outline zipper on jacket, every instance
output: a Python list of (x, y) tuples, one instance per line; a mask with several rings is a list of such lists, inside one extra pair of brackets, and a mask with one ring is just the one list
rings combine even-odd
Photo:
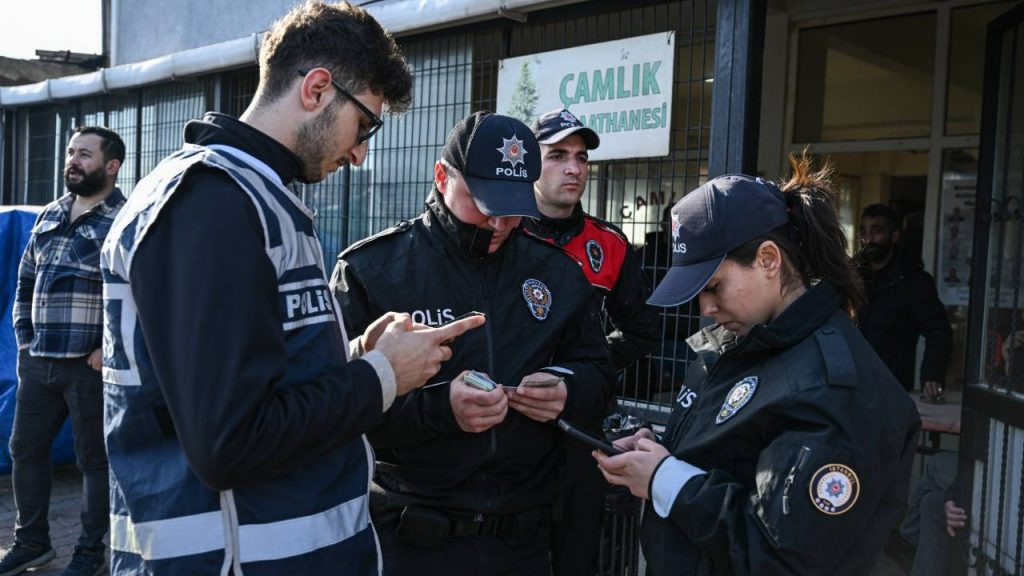
[[(490, 322), (485, 322), (484, 326), (486, 339), (487, 361), (487, 369), (488, 373), (492, 378), (496, 378), (494, 360), (494, 351), (493, 334)], [(486, 275), (485, 266), (482, 264), (478, 266), (479, 274), (479, 282), (481, 296), (485, 304), (483, 312), (489, 319), (490, 311), (490, 299), (486, 289)], [(490, 457), (497, 456), (497, 443), (495, 426), (489, 430)]]
[(795, 476), (801, 469), (812, 449), (806, 446), (802, 446), (798, 455), (795, 463), (790, 470), (784, 482), (784, 488), (782, 500), (782, 509), (783, 515), (790, 515), (790, 510), (789, 500), (790, 498), (789, 492), (795, 480)]

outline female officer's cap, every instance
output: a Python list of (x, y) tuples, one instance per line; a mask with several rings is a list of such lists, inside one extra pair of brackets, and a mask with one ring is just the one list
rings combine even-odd
[(671, 267), (648, 300), (649, 304), (664, 307), (676, 306), (690, 301), (700, 293), (710, 280), (729, 252), (787, 223), (789, 219), (783, 194), (775, 184), (760, 178), (743, 175), (725, 175), (713, 179), (683, 197), (671, 210)]

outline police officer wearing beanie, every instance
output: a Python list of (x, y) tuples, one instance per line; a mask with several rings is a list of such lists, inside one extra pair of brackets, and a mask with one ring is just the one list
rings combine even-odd
[(716, 322), (687, 339), (698, 358), (689, 370), (663, 438), (656, 439), (647, 430), (617, 442), (627, 453), (616, 456), (594, 453), (607, 480), (647, 499), (641, 539), (650, 574), (868, 574), (903, 510), (920, 423), (915, 407), (850, 319), (850, 312), (863, 298), (836, 214), (829, 171), (812, 172), (807, 157), (794, 161), (794, 176), (780, 188), (762, 179), (739, 175), (717, 177), (684, 197), (672, 210), (673, 265), (650, 299), (654, 305), (675, 306), (699, 297), (701, 312)]
[[(532, 185), (540, 173), (540, 151), (535, 137), (521, 121), (480, 111), (461, 120), (449, 134), (433, 174), (434, 183), (423, 214), (354, 245), (341, 254), (331, 282), (349, 333), (362, 333), (374, 318), (389, 310), (408, 313), (416, 323), (437, 326), (474, 310), (487, 316), (484, 326), (451, 342), (452, 357), (423, 389), (398, 399), (370, 438), (378, 460), (371, 506), (388, 572), (397, 576), (413, 574), (550, 574), (549, 532), (552, 508), (559, 490), (557, 468), (562, 438), (553, 420), (585, 421), (602, 412), (612, 393), (613, 375), (589, 285), (578, 265), (553, 246), (520, 233), (521, 218), (538, 216)], [(482, 371), (501, 386), (487, 392), (471, 387), (464, 378), (467, 370)], [(538, 382), (555, 383), (545, 388), (527, 384)]]

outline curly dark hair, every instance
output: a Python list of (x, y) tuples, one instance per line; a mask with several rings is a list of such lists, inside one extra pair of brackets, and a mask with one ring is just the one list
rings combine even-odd
[(394, 114), (406, 111), (411, 103), (413, 82), (411, 70), (392, 36), (366, 11), (347, 2), (328, 4), (319, 0), (311, 0), (292, 10), (274, 24), (263, 39), (259, 56), (260, 84), (258, 92), (261, 101), (268, 103), (279, 99), (299, 76), (297, 70), (324, 67), (331, 71), (333, 79), (354, 95), (367, 90), (383, 95), (385, 109)]

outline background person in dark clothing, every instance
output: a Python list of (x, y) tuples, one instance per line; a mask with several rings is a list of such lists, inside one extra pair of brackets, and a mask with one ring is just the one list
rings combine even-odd
[(850, 314), (862, 297), (835, 208), (829, 170), (813, 172), (806, 157), (794, 163), (794, 176), (780, 188), (759, 178), (742, 175), (720, 176), (688, 194), (672, 210), (673, 264), (649, 302), (672, 307), (699, 297), (701, 313), (716, 321), (687, 340), (699, 359), (691, 365), (662, 440), (656, 441), (649, 429), (615, 442), (627, 453), (614, 456), (593, 452), (607, 480), (647, 500), (640, 536), (650, 575), (800, 574), (859, 575), (869, 573), (888, 533), (902, 513), (920, 425), (917, 409), (851, 322)]
[(944, 307), (938, 297), (934, 279), (925, 271), (919, 258), (900, 250), (899, 216), (894, 209), (882, 204), (872, 204), (865, 208), (861, 216), (860, 233), (861, 249), (858, 255), (859, 269), (864, 282), (867, 303), (858, 312), (859, 327), (865, 337), (906, 390), (913, 390), (917, 341), (922, 335), (925, 339), (925, 350), (920, 372), (921, 386), (927, 396), (933, 399), (942, 396), (947, 366), (952, 346), (951, 329)]
[(64, 181), (68, 193), (45, 207), (37, 219), (21, 261), (14, 313), (14, 325), (19, 349), (17, 403), (10, 446), (13, 467), (13, 487), (16, 509), (15, 542), (0, 561), (0, 574), (8, 576), (45, 563), (56, 556), (50, 541), (48, 518), (52, 476), (50, 458), (52, 444), (65, 420), (71, 417), (77, 466), (83, 474), (82, 530), (66, 575), (94, 574), (106, 565), (103, 539), (109, 528), (108, 468), (103, 438), (103, 398), (101, 338), (102, 334), (102, 284), (99, 266), (101, 245), (126, 198), (114, 184), (125, 154), (125, 145), (117, 133), (102, 127), (79, 127), (69, 142), (65, 160)]
[[(542, 164), (541, 176), (533, 186), (541, 218), (524, 222), (526, 232), (557, 246), (578, 264), (594, 288), (611, 321), (612, 331), (606, 335), (614, 369), (620, 371), (652, 352), (658, 345), (660, 335), (658, 309), (646, 303), (650, 288), (636, 252), (619, 228), (584, 212), (580, 200), (586, 189), (589, 160), (588, 151), (601, 145), (598, 134), (583, 125), (568, 109), (558, 109), (540, 116), (531, 127), (540, 145)], [(565, 443), (565, 468), (560, 513), (552, 528), (552, 561), (555, 575), (581, 574), (589, 576), (594, 573), (602, 526), (602, 513), (607, 484), (594, 465), (588, 448), (582, 442)], [(600, 436), (602, 420), (597, 413), (593, 421), (573, 423)]]

